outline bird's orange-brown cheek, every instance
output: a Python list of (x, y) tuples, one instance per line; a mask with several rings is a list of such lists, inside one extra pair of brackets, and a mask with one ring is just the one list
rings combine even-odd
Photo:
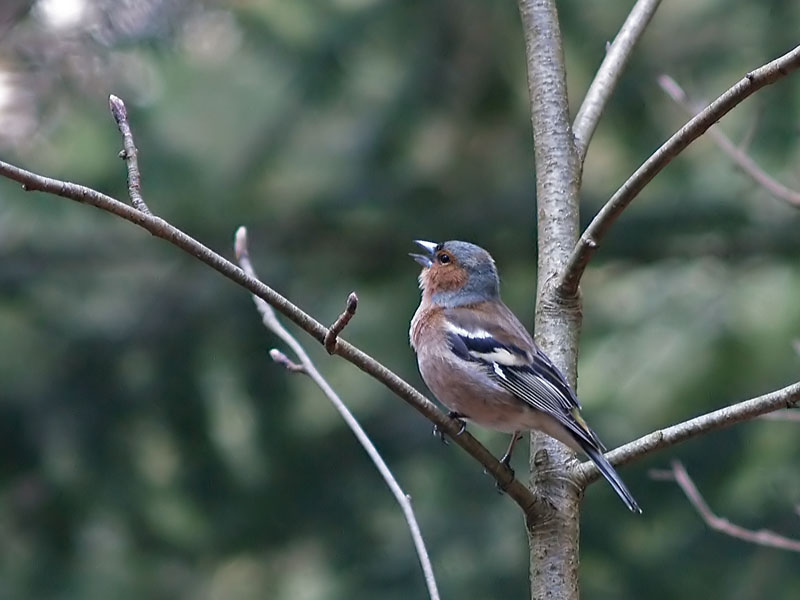
[(422, 281), (424, 289), (436, 292), (443, 292), (461, 289), (467, 283), (467, 275), (465, 271), (453, 265), (434, 265), (422, 273)]

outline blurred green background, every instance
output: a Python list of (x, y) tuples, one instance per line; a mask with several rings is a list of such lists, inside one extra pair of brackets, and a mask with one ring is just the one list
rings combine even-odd
[[(335, 319), (352, 289), (362, 302), (345, 336), (422, 389), (406, 331), (419, 297), (410, 239), (469, 239), (490, 249), (500, 265), (505, 301), (530, 324), (535, 282), (534, 172), (522, 38), (516, 3), (485, 0), (246, 0), (202, 3), (185, 0), (5, 0), (0, 7), (0, 154), (3, 160), (126, 198), (120, 138), (106, 107), (109, 92), (126, 99), (140, 155), (144, 195), (152, 210), (228, 257), (236, 226), (249, 227), (252, 258), (263, 279), (325, 323)], [(384, 599), (425, 597), (424, 585), (404, 520), (387, 489), (334, 410), (309, 381), (272, 364), (267, 353), (278, 341), (262, 327), (248, 294), (174, 248), (105, 213), (0, 182), (0, 597), (61, 599), (152, 598)], [(800, 213), (752, 184), (705, 138), (694, 145), (653, 182), (614, 228), (585, 277), (579, 390), (588, 420), (610, 447), (687, 418), (798, 380)], [(647, 471), (681, 458), (714, 510), (749, 528), (767, 527), (800, 538), (800, 424), (759, 420), (698, 439), (621, 470), (645, 512), (632, 517), (603, 482), (589, 488), (582, 517), (581, 583), (586, 598), (799, 598), (798, 555), (750, 545), (708, 531), (674, 484), (651, 481)], [(300, 333), (317, 363), (363, 424), (413, 500), (444, 598), (527, 598), (527, 545), (520, 512), (466, 454), (431, 437), (430, 425), (386, 390)], [(786, 1), (678, 0), (663, 3), (625, 74), (589, 149), (582, 196), (583, 222), (686, 117), (657, 87), (656, 76), (668, 72), (697, 100), (711, 100), (747, 72), (796, 46), (800, 29), (800, 3)], [(724, 120), (723, 128), (778, 180), (800, 189), (800, 75), (760, 92)], [(574, 111), (632, 2), (560, 1)], [(472, 428), (494, 452), (502, 453), (506, 436)]]

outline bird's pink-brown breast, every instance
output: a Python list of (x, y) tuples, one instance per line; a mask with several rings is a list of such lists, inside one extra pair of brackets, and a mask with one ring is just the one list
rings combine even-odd
[(423, 297), (422, 301), (414, 315), (411, 322), (409, 334), (412, 348), (418, 353), (425, 343), (433, 342), (432, 337), (436, 337), (437, 325), (440, 325), (444, 317), (442, 309), (432, 304), (429, 299)]
[(518, 401), (508, 392), (492, 381), (479, 364), (460, 359), (453, 354), (446, 336), (445, 311), (439, 307), (423, 301), (412, 321), (410, 332), (411, 343), (417, 353), (420, 372), (427, 386), (444, 406), (483, 426), (506, 432), (516, 431), (521, 424), (538, 418), (525, 404)]

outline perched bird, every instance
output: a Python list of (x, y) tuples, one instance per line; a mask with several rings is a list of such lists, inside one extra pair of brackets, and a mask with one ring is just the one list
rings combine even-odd
[(538, 348), (525, 328), (500, 298), (498, 273), (493, 259), (487, 251), (471, 243), (460, 241), (434, 242), (416, 241), (425, 254), (409, 254), (424, 267), (419, 277), (422, 299), (410, 326), (410, 342), (417, 355), (420, 372), (428, 387), (454, 418), (472, 421), (482, 426), (513, 434), (503, 461), (508, 467), (513, 448), (520, 431), (539, 430), (589, 457), (632, 512), (641, 513), (640, 508), (612, 466), (603, 455), (605, 448), (580, 415), (577, 395), (549, 358)]

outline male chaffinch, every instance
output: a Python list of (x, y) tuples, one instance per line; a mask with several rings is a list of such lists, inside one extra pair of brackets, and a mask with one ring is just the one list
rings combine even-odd
[(521, 430), (541, 430), (576, 451), (582, 451), (591, 459), (631, 511), (641, 513), (640, 508), (612, 466), (603, 456), (604, 446), (579, 414), (580, 405), (577, 396), (562, 374), (536, 345), (526, 329), (500, 299), (498, 274), (493, 259), (488, 252), (476, 245), (461, 241), (433, 242), (416, 241), (426, 253), (410, 255), (424, 267), (419, 277), (422, 299), (409, 327), (411, 345), (417, 354), (420, 372), (427, 385), (453, 418), (466, 419), (485, 427), (512, 433), (512, 439), (502, 461), (508, 467), (513, 448)]

